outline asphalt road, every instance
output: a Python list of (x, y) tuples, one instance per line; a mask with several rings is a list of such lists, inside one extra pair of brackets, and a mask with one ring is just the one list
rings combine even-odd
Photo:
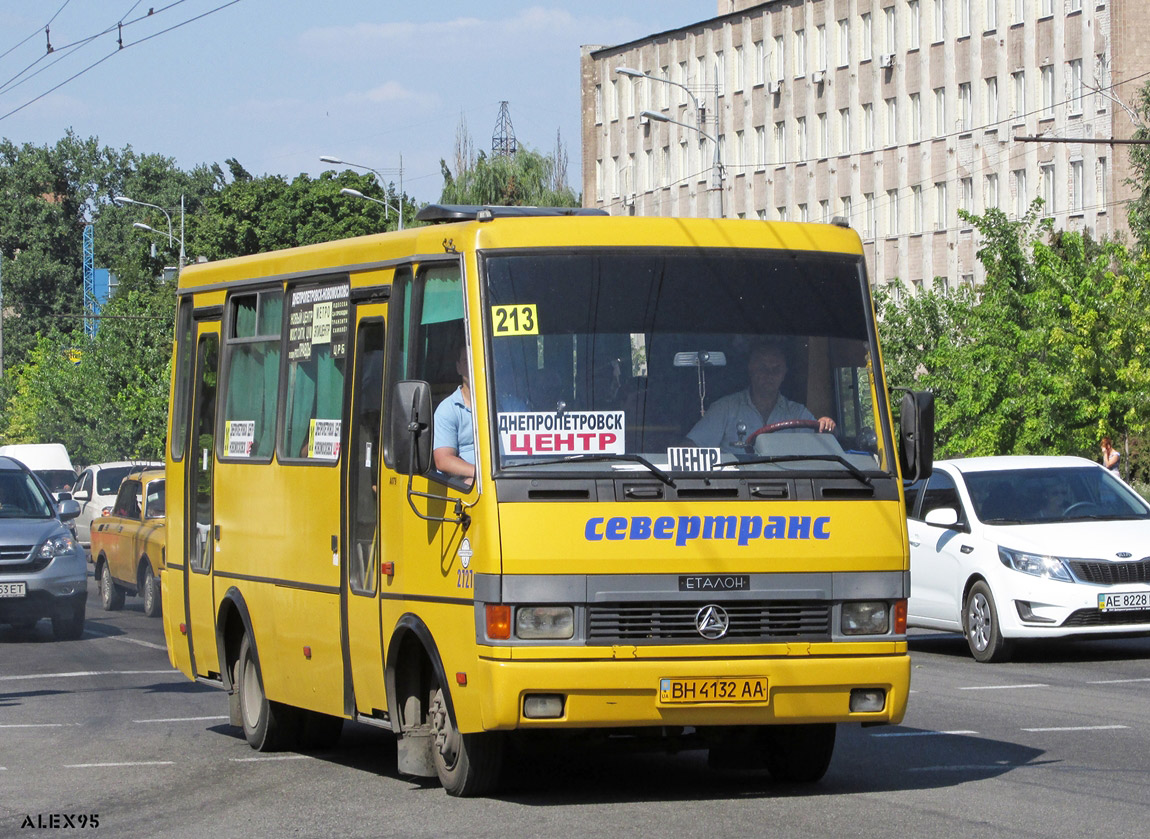
[(53, 643), (47, 621), (29, 632), (0, 627), (0, 837), (62, 836), (167, 837), (555, 837), (883, 837), (1145, 837), (1150, 831), (1150, 639), (1081, 642), (1024, 649), (1011, 664), (975, 664), (958, 636), (926, 633), (912, 635), (913, 691), (905, 724), (883, 728), (840, 727), (835, 757), (825, 780), (813, 787), (776, 786), (763, 772), (708, 769), (705, 753), (639, 754), (596, 748), (577, 754), (558, 750), (519, 761), (499, 798), (461, 800), (397, 774), (394, 742), (387, 732), (348, 723), (338, 749), (318, 754), (258, 755), (228, 723), (225, 694), (189, 681), (168, 665), (160, 621), (144, 618), (138, 599), (129, 598), (124, 612), (103, 613), (91, 582), (87, 629), (81, 641)]

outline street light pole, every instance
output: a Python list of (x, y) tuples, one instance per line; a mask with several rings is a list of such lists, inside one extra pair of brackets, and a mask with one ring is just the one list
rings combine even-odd
[(654, 111), (644, 111), (639, 115), (654, 121), (671, 123), (697, 132), (703, 138), (711, 140), (714, 147), (710, 188), (710, 213), (713, 218), (723, 218), (723, 175), (719, 144), (717, 139), (703, 130), (705, 119), (705, 108), (701, 106), (697, 97), (685, 84), (666, 78), (651, 75), (629, 67), (617, 67), (615, 73), (621, 75), (636, 78), (646, 79), (680, 88), (686, 92), (694, 106), (697, 124), (693, 125), (675, 120)]
[[(385, 220), (389, 210), (397, 212), (397, 215), (400, 215), (399, 210), (383, 200), (377, 199), (366, 195), (360, 191), (350, 188), (342, 188), (339, 194), (354, 197), (382, 205), (385, 209)], [(401, 223), (399, 229), (403, 229)]]
[[(173, 240), (178, 241), (180, 246), (179, 253), (179, 267), (181, 271), (186, 263), (184, 243), (185, 229), (185, 217), (184, 208), (185, 196), (181, 193), (180, 212), (180, 226), (181, 234), (178, 238), (173, 235), (171, 215), (164, 208), (158, 205), (133, 199), (125, 196), (114, 196), (112, 200), (117, 205), (130, 204), (152, 208), (160, 211), (166, 218), (168, 230), (167, 234), (169, 243), (169, 249), (173, 248)], [(160, 231), (156, 231), (149, 226), (136, 223), (134, 227), (148, 230), (163, 235)]]
[[(321, 162), (361, 169), (371, 172), (376, 178), (377, 182), (386, 195), (385, 177), (382, 171), (393, 172), (398, 172), (399, 182), (399, 200), (400, 208), (397, 212), (398, 218), (398, 230), (402, 231), (404, 227), (404, 219), (402, 209), (404, 201), (403, 188), (403, 170), (402, 155), (400, 155), (400, 165), (398, 170), (379, 170), (365, 165), (349, 162), (334, 156), (323, 155), (319, 158)], [(361, 197), (371, 200), (377, 200), (368, 198), (361, 193), (357, 193)], [(345, 188), (341, 193), (350, 194)], [(379, 202), (389, 207), (385, 202)]]
[(710, 191), (711, 212), (712, 218), (723, 218), (722, 189), (722, 167), (718, 139), (699, 128), (691, 125), (668, 117), (662, 114), (648, 110), (640, 112), (640, 118), (646, 118), (651, 121), (671, 123), (697, 132), (703, 138), (711, 141), (714, 147), (714, 154), (712, 167)]

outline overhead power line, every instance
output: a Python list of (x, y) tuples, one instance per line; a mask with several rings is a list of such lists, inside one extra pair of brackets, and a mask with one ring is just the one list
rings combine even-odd
[[(214, 8), (132, 41), (123, 41), (123, 28), (140, 22), (181, 4), (187, 0), (174, 0), (176, 1), (158, 10), (149, 9), (149, 12), (125, 23), (122, 19), (113, 25), (96, 34), (64, 46), (51, 50), (51, 55), (64, 49), (72, 51), (88, 44), (105, 35), (115, 32), (117, 37), (116, 48), (70, 76), (0, 116), (1, 121), (11, 116), (85, 74), (125, 49), (140, 44), (211, 15), (240, 2), (240, 0), (230, 0)], [(18, 80), (41, 60), (42, 56), (0, 87), (0, 94), (22, 82)]]

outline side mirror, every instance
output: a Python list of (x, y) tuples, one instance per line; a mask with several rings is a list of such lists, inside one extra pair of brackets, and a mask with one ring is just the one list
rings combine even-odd
[(58, 502), (58, 513), (61, 521), (68, 521), (76, 518), (80, 513), (80, 505), (74, 500), (70, 498)]
[(928, 478), (932, 472), (934, 441), (934, 395), (927, 391), (908, 391), (903, 394), (900, 406), (900, 425), (899, 450), (900, 466), (904, 482), (911, 482)]
[(91, 493), (87, 490), (80, 490), (72, 494), (73, 499), (77, 500), (78, 502), (85, 503), (91, 500)]
[(933, 509), (926, 513), (924, 520), (927, 524), (936, 526), (949, 527), (954, 527), (958, 522), (958, 513), (956, 509), (952, 507), (939, 507)]
[(395, 383), (393, 390), (389, 434), (396, 465), (400, 472), (406, 472), (411, 475), (427, 473), (431, 467), (433, 416), (431, 405), (430, 386), (426, 381), (406, 380)]

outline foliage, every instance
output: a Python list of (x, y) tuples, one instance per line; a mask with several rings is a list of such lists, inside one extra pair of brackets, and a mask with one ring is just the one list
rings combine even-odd
[[(222, 258), (372, 233), (395, 227), (399, 219), (380, 204), (339, 194), (346, 187), (414, 214), (411, 200), (366, 174), (324, 172), (317, 180), (302, 174), (290, 182), (279, 175), (255, 177), (234, 159), (181, 172), (170, 158), (102, 147), (95, 138), (82, 140), (70, 132), (53, 147), (0, 141), (0, 281), (3, 293), (3, 365), (0, 371), (0, 442), (63, 442), (78, 463), (133, 457), (158, 458), (163, 453), (175, 300), (172, 285), (158, 278), (178, 262), (181, 240), (187, 260)], [(94, 224), (95, 264), (110, 269), (119, 284), (104, 308), (94, 340), (83, 333), (83, 229)], [(67, 360), (72, 350), (81, 352), (79, 366)], [(121, 195), (140, 203), (112, 201)]]
[[(965, 218), (977, 228), (982, 245), (978, 255), (986, 270), (986, 282), (976, 291), (931, 292), (898, 300), (884, 294), (877, 297), (887, 373), (892, 384), (932, 389), (936, 395), (937, 449), (939, 456), (1010, 454), (1077, 454), (1094, 458), (1099, 438), (1105, 434), (1136, 445), (1150, 430), (1150, 369), (1144, 359), (1150, 342), (1150, 253), (1134, 257), (1120, 242), (1097, 243), (1080, 233), (1053, 233), (1048, 222), (1038, 221), (1042, 203), (1037, 200), (1025, 218), (1011, 222), (999, 210)], [(1150, 465), (1134, 458), (1137, 471)]]
[(1134, 132), (1132, 138), (1144, 143), (1125, 147), (1129, 150), (1129, 159), (1134, 175), (1126, 183), (1134, 190), (1134, 197), (1128, 207), (1128, 219), (1131, 231), (1140, 249), (1144, 251), (1150, 250), (1150, 81), (1139, 89), (1135, 110), (1140, 123)]
[(482, 151), (472, 157), (473, 146), (465, 124), (461, 121), (456, 138), (455, 173), (441, 160), (441, 168), (444, 180), (440, 203), (469, 205), (578, 207), (579, 199), (565, 182), (567, 155), (558, 136), (555, 152), (547, 156), (522, 147), (512, 155), (496, 155), (489, 157)]

